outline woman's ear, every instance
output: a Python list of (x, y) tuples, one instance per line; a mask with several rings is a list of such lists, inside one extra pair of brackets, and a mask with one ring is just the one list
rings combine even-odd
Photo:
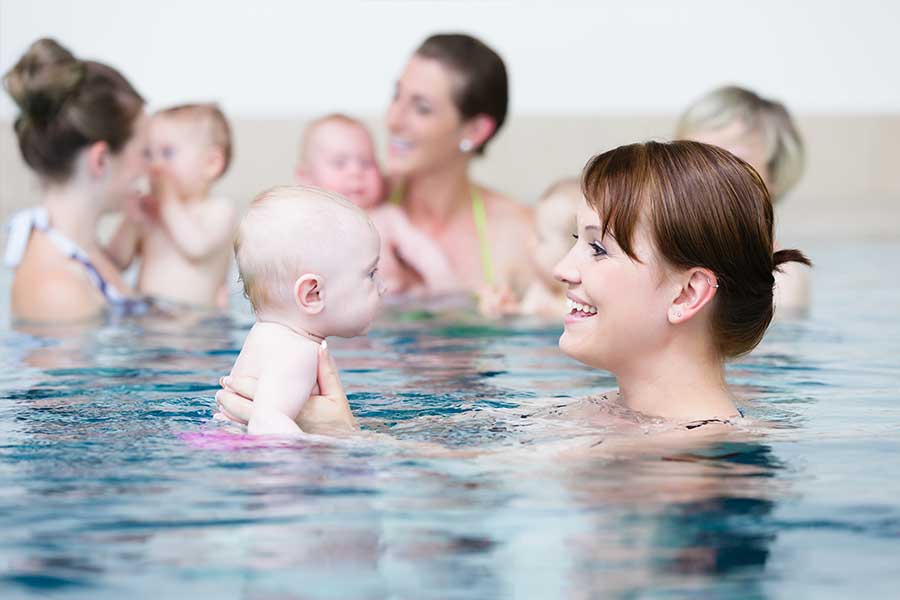
[(97, 141), (90, 145), (86, 151), (87, 168), (90, 175), (93, 179), (100, 179), (105, 176), (110, 157), (109, 145), (104, 141)]
[(669, 306), (667, 316), (670, 323), (675, 324), (687, 321), (700, 312), (715, 297), (718, 287), (717, 279), (714, 273), (708, 269), (702, 268), (694, 268), (687, 271), (677, 278), (681, 285), (676, 296)]
[(309, 274), (305, 274), (296, 280), (294, 287), (294, 301), (300, 310), (310, 315), (320, 314), (324, 308), (325, 296), (323, 286), (323, 278), (317, 275)]
[(462, 136), (462, 141), (466, 141), (472, 149), (480, 148), (491, 136), (496, 130), (496, 120), (492, 117), (485, 114), (480, 114), (471, 118), (463, 125)]

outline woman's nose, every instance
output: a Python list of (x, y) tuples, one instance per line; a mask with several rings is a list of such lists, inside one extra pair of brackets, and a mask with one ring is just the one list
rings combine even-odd
[(388, 108), (387, 117), (387, 123), (389, 130), (395, 130), (401, 127), (403, 120), (403, 111), (399, 101), (395, 99), (391, 103)]
[(563, 283), (572, 285), (581, 283), (580, 274), (576, 266), (573, 255), (575, 247), (573, 247), (556, 265), (553, 270), (553, 275), (555, 279)]

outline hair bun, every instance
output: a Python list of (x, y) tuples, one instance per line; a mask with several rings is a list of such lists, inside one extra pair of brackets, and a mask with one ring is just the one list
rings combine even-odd
[(773, 270), (777, 271), (781, 271), (780, 266), (785, 263), (792, 262), (800, 263), (808, 266), (812, 266), (812, 263), (801, 251), (794, 249), (777, 250), (773, 256)]
[(10, 71), (3, 78), (4, 86), (21, 111), (23, 116), (37, 124), (46, 123), (58, 113), (63, 104), (77, 88), (84, 78), (85, 70), (84, 64), (65, 48), (52, 39), (44, 38), (33, 43), (28, 50)]

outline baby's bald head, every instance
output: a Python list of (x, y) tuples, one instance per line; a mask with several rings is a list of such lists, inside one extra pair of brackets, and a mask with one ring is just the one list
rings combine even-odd
[(235, 243), (235, 255), (246, 295), (256, 312), (265, 307), (285, 307), (293, 304), (293, 286), (298, 277), (306, 273), (330, 277), (362, 247), (368, 247), (373, 235), (377, 241), (377, 232), (365, 212), (340, 195), (309, 186), (281, 186), (264, 191), (254, 199), (240, 225)]

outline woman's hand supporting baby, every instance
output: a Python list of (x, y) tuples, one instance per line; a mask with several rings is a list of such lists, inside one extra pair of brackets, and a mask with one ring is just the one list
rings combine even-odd
[[(319, 348), (317, 375), (317, 381), (320, 393), (309, 397), (296, 420), (298, 425), (304, 432), (323, 435), (344, 435), (358, 431), (359, 426), (351, 411), (335, 365), (325, 345)], [(219, 381), (223, 388), (216, 393), (217, 406), (223, 415), (234, 422), (246, 425), (249, 421), (253, 411), (253, 399), (256, 395), (258, 379), (254, 377), (224, 377)]]

